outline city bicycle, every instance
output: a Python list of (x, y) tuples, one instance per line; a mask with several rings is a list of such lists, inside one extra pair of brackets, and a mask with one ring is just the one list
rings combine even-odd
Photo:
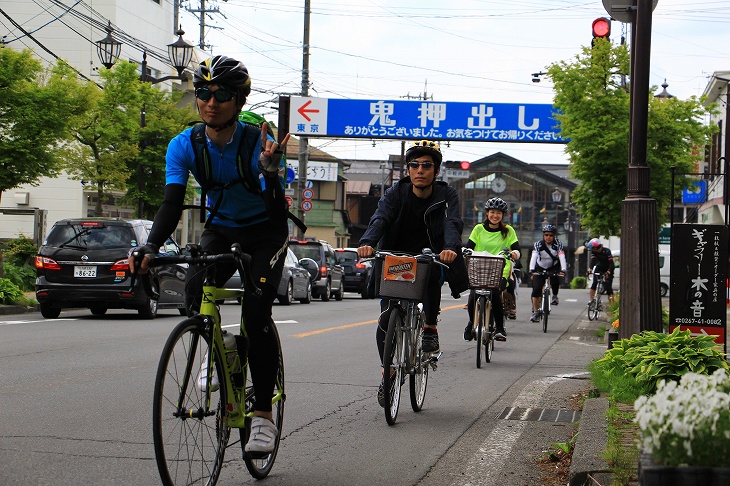
[(500, 288), (503, 271), (508, 258), (509, 253), (502, 252), (499, 256), (483, 254), (465, 248), (464, 253), (468, 274), (469, 286), (475, 293), (475, 302), (473, 332), (477, 343), (476, 354), (476, 367), (481, 369), (482, 357), (482, 347), (484, 351), (484, 361), (490, 363), (492, 358), (496, 331), (494, 319), (492, 312), (492, 296), (494, 292), (500, 292)]
[(602, 296), (604, 292), (605, 278), (605, 273), (597, 273), (594, 268), (593, 274), (593, 278), (597, 279), (597, 283), (595, 291), (594, 298), (588, 303), (588, 317), (590, 321), (596, 320), (603, 309)]
[(429, 367), (435, 371), (441, 354), (425, 353), (422, 348), (423, 328), (426, 319), (421, 301), (427, 287), (431, 264), (438, 264), (446, 267), (431, 250), (424, 249), (422, 254), (414, 255), (397, 252), (375, 251), (374, 258), (383, 260), (383, 271), (380, 277), (380, 297), (389, 300), (387, 310), (383, 314), (388, 320), (384, 347), (383, 366), (384, 407), (386, 420), (389, 425), (394, 425), (398, 414), (401, 395), (401, 388), (407, 375), (409, 378), (410, 400), (413, 411), (418, 412), (422, 410), (428, 382)]
[[(278, 431), (273, 451), (265, 454), (246, 453), (243, 449), (248, 440), (256, 396), (251, 382), (247, 357), (248, 342), (242, 325), (243, 335), (232, 336), (221, 328), (221, 316), (217, 300), (242, 296), (243, 290), (215, 288), (215, 263), (228, 263), (236, 266), (246, 289), (256, 293), (260, 292), (250, 274), (250, 256), (241, 252), (240, 246), (234, 243), (229, 254), (207, 255), (199, 245), (187, 245), (183, 255), (158, 256), (150, 260), (151, 267), (167, 263), (188, 263), (191, 271), (199, 264), (204, 274), (200, 312), (184, 320), (173, 329), (164, 346), (157, 371), (154, 387), (153, 406), (153, 438), (156, 462), (161, 479), (164, 485), (191, 484), (214, 485), (220, 474), (226, 449), (240, 442), (244, 461), (251, 475), (258, 479), (266, 478), (272, 467), (278, 451), (283, 420), (285, 398), (283, 358), (279, 352), (279, 367), (274, 392), (271, 398), (274, 423)], [(229, 444), (231, 429), (239, 429), (240, 440)], [(150, 296), (155, 296), (147, 278), (142, 274), (142, 281)], [(281, 348), (277, 330), (272, 321), (271, 327)]]
[(551, 302), (552, 294), (550, 282), (551, 277), (560, 275), (560, 272), (542, 270), (533, 272), (533, 275), (537, 275), (545, 277), (542, 294), (541, 306), (538, 312), (538, 317), (542, 323), (542, 329), (545, 334), (547, 331), (547, 326), (551, 309)]

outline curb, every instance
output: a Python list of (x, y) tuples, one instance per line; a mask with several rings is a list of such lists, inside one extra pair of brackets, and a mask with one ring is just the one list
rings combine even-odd
[(32, 306), (14, 305), (0, 305), (0, 315), (23, 314), (27, 312), (32, 312), (39, 311), (39, 305)]
[(585, 486), (595, 484), (611, 484), (612, 476), (607, 461), (603, 459), (603, 453), (607, 446), (608, 435), (606, 414), (609, 407), (608, 398), (593, 398), (585, 401), (580, 420), (577, 438), (572, 458), (569, 475), (569, 486)]

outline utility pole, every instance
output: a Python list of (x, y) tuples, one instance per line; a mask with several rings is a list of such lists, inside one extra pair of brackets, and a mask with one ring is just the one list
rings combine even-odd
[[(196, 14), (199, 14), (199, 24), (200, 28), (199, 33), (199, 45), (198, 45), (201, 50), (205, 50), (207, 46), (205, 42), (206, 14), (219, 12), (219, 8), (206, 9), (205, 4), (205, 0), (200, 0), (200, 9), (187, 9), (188, 12)], [(218, 27), (208, 26), (208, 28), (216, 28)]]
[(648, 330), (662, 332), (661, 305), (659, 282), (658, 227), (656, 200), (650, 197), (650, 169), (647, 162), (648, 109), (652, 12), (652, 3), (648, 0), (634, 0), (635, 17), (632, 26), (630, 105), (630, 159), (627, 174), (627, 197), (622, 201), (621, 234), (622, 277), (620, 284), (621, 289), (620, 307), (621, 325), (619, 329), (619, 339), (628, 338), (641, 331)]
[[(300, 137), (299, 142), (299, 157), (298, 182), (297, 186), (298, 190), (297, 199), (298, 203), (298, 216), (300, 220), (305, 221), (305, 213), (302, 207), (302, 203), (303, 199), (302, 195), (307, 183), (307, 169), (309, 152), (308, 137)], [(301, 96), (304, 97), (308, 96), (309, 78), (309, 47), (310, 17), (311, 9), (310, 0), (305, 0), (304, 19), (303, 50)], [(298, 239), (303, 239), (304, 235), (301, 229), (297, 228)]]

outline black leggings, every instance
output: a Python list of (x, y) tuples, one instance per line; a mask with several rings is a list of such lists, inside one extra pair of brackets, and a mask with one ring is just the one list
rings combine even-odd
[[(286, 240), (289, 228), (270, 222), (266, 222), (251, 227), (243, 228), (231, 228), (214, 225), (202, 233), (200, 245), (205, 249), (215, 254), (228, 252), (232, 243), (237, 242), (241, 244), (243, 252), (252, 255), (251, 269), (254, 280), (262, 291), (262, 296), (257, 296), (248, 290), (243, 293), (242, 324), (241, 334), (247, 335), (249, 340), (248, 360), (250, 365), (251, 377), (257, 397), (272, 397), (278, 368), (280, 350), (276, 337), (270, 326), (273, 325), (272, 309), (283, 267), (286, 254)], [(200, 269), (190, 267), (186, 281), (186, 301), (189, 309), (199, 310), (200, 305), (200, 290), (204, 273)], [(236, 270), (231, 264), (216, 265), (216, 286), (223, 286)], [(268, 412), (272, 410), (271, 400), (256, 400), (255, 407), (257, 411)]]
[[(543, 287), (545, 283), (546, 276), (536, 274), (532, 276), (533, 280), (533, 287), (531, 297), (537, 298), (542, 296)], [(560, 275), (554, 275), (550, 277), (550, 284), (553, 296), (557, 296), (560, 286)], [(548, 270), (551, 271), (558, 271), (561, 269), (558, 267), (554, 267)], [(539, 271), (543, 269), (538, 268)]]

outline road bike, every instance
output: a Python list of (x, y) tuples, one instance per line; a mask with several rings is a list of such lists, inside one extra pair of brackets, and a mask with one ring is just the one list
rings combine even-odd
[(492, 296), (494, 292), (500, 292), (501, 279), (507, 259), (503, 254), (498, 256), (481, 254), (468, 249), (464, 250), (470, 288), (475, 292), (475, 302), (473, 332), (477, 343), (476, 354), (476, 367), (481, 369), (482, 357), (482, 347), (484, 351), (484, 359), (487, 363), (491, 362), (493, 351), (496, 331), (492, 307)]
[[(215, 286), (215, 263), (235, 264), (248, 291), (260, 293), (249, 272), (251, 256), (241, 252), (240, 245), (234, 243), (229, 254), (207, 255), (199, 245), (187, 245), (184, 254), (172, 256), (158, 256), (150, 260), (150, 267), (172, 263), (188, 263), (191, 271), (199, 267), (204, 274), (200, 312), (182, 321), (173, 329), (162, 351), (154, 385), (153, 408), (153, 438), (156, 462), (161, 479), (164, 485), (191, 484), (215, 485), (220, 474), (226, 449), (240, 442), (244, 461), (251, 475), (259, 480), (266, 477), (272, 468), (278, 451), (283, 420), (285, 398), (283, 358), (279, 352), (279, 369), (273, 394), (271, 398), (274, 422), (278, 431), (273, 451), (265, 454), (246, 453), (243, 449), (248, 440), (256, 398), (250, 377), (247, 357), (248, 343), (243, 324), (241, 328), (244, 335), (229, 336), (221, 327), (221, 317), (218, 302), (243, 295), (243, 289), (222, 289)], [(233, 428), (239, 429), (240, 440), (228, 445), (230, 433)], [(272, 321), (269, 326), (281, 346), (276, 328)], [(141, 276), (147, 290), (154, 297), (154, 292), (145, 283), (147, 279)]]
[(597, 279), (597, 283), (595, 291), (594, 298), (588, 303), (588, 317), (590, 321), (596, 320), (603, 309), (602, 296), (604, 292), (605, 278), (605, 274), (595, 272), (595, 267), (593, 273), (593, 278)]
[(533, 275), (543, 276), (545, 279), (543, 286), (541, 306), (538, 311), (538, 317), (542, 324), (542, 329), (545, 334), (547, 331), (547, 326), (551, 309), (552, 292), (550, 282), (551, 277), (560, 275), (560, 272), (542, 270), (533, 272)]
[(394, 425), (398, 414), (402, 387), (407, 376), (409, 377), (410, 399), (413, 412), (422, 411), (428, 380), (429, 368), (435, 371), (441, 354), (425, 353), (422, 348), (423, 328), (425, 321), (422, 299), (428, 284), (430, 265), (435, 264), (446, 266), (438, 261), (437, 256), (431, 250), (426, 249), (419, 255), (396, 252), (376, 251), (374, 257), (383, 261), (379, 294), (381, 298), (388, 299), (387, 309), (382, 315), (388, 320), (383, 355), (383, 369), (384, 407), (386, 420), (389, 425)]

